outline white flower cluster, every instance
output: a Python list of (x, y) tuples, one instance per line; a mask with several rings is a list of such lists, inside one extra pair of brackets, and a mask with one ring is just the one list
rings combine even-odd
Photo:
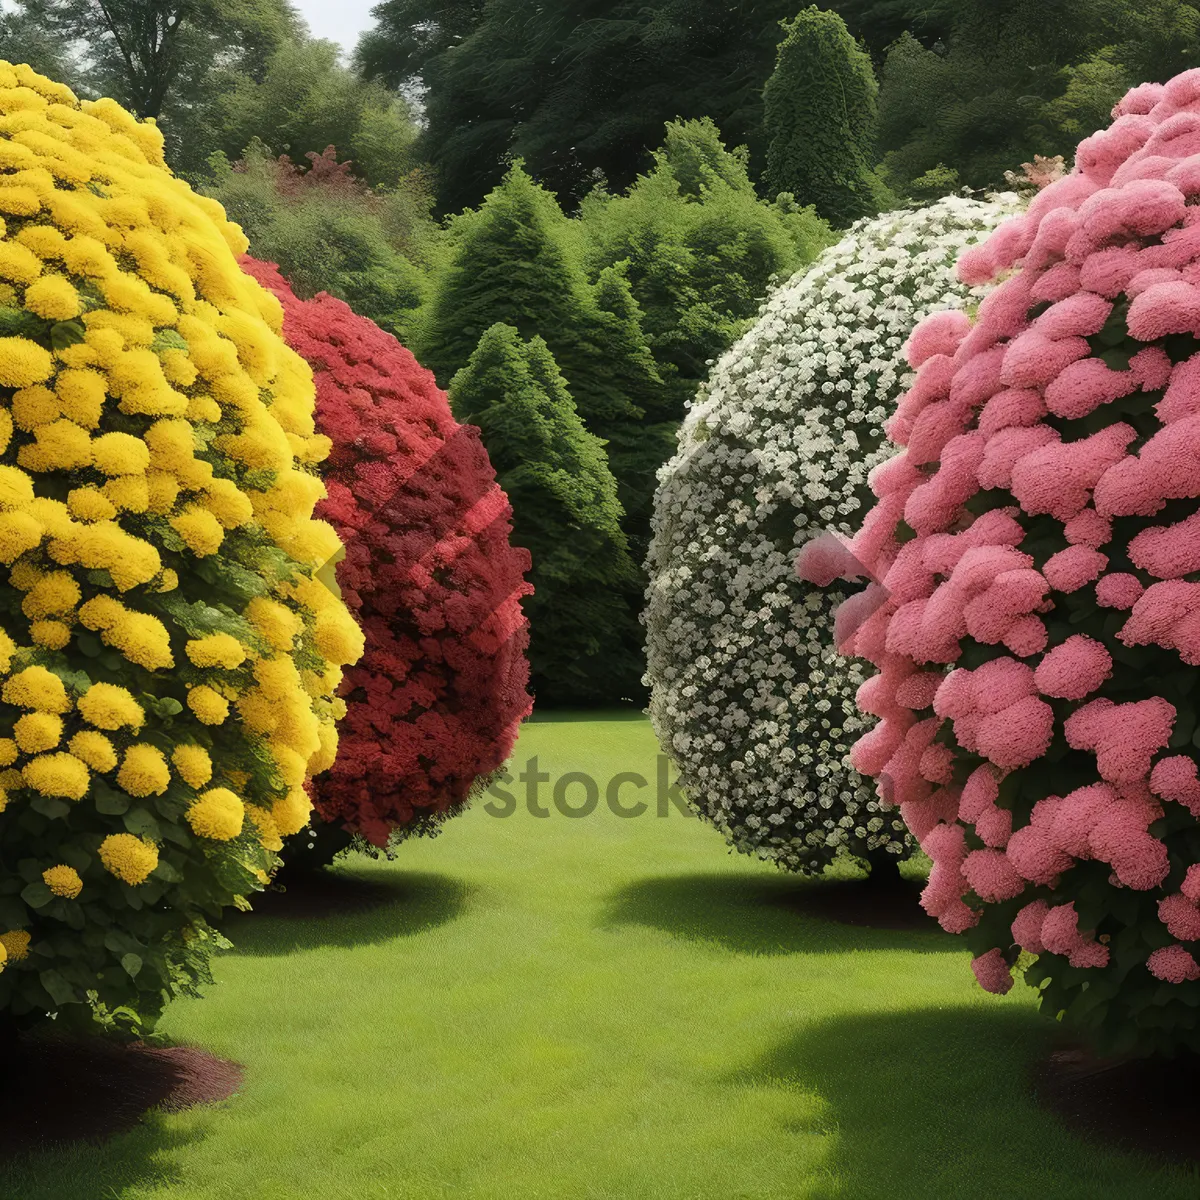
[(645, 616), (651, 717), (662, 746), (674, 759), (690, 802), (717, 825), (736, 848), (796, 871), (819, 871), (843, 849), (859, 857), (908, 853), (904, 824), (845, 761), (850, 746), (872, 721), (859, 715), (853, 697), (868, 672), (834, 653), (831, 615), (845, 593), (816, 590), (795, 578), (794, 561), (799, 545), (824, 530), (852, 533), (869, 498), (868, 471), (893, 453), (881, 427), (912, 378), (901, 350), (916, 324), (932, 311), (962, 307), (972, 296), (952, 275), (959, 254), (1020, 208), (1017, 196), (1007, 193), (986, 202), (951, 196), (930, 207), (862, 221), (769, 299), (757, 323), (717, 364), (680, 429), (678, 454), (659, 471)]

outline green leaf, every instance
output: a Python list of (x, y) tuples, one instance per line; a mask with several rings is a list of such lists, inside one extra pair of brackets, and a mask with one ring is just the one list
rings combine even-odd
[(1132, 346), (1128, 347), (1116, 346), (1101, 351), (1098, 356), (1110, 369), (1117, 371), (1126, 371), (1130, 369), (1130, 359), (1135, 351)]
[(33, 882), (41, 879), (44, 868), (38, 859), (20, 859), (17, 864), (17, 873), (28, 882)]
[(35, 909), (42, 909), (54, 899), (54, 895), (44, 881), (38, 880), (27, 885), (21, 892), (21, 897), (28, 906)]
[(160, 859), (158, 865), (152, 873), (152, 877), (167, 883), (179, 883), (183, 881), (184, 877), (180, 871), (165, 859)]
[(168, 823), (163, 830), (163, 839), (184, 848), (190, 847), (192, 840), (190, 833), (179, 824)]
[(100, 639), (93, 634), (82, 631), (75, 636), (75, 642), (82, 654), (88, 657), (97, 657), (104, 653), (105, 649)]
[(1185, 709), (1179, 710), (1177, 707), (1177, 720), (1169, 744), (1169, 748), (1178, 749), (1187, 745), (1195, 732), (1196, 720), (1196, 713), (1194, 709)]
[(176, 699), (172, 697), (157, 697), (143, 694), (137, 698), (143, 707), (156, 716), (163, 718), (176, 716), (183, 711), (183, 705)]
[(131, 978), (135, 978), (141, 971), (143, 964), (142, 958), (136, 954), (130, 953), (123, 954), (120, 961), (122, 967)]
[(106, 949), (115, 954), (136, 953), (143, 949), (142, 944), (129, 934), (119, 929), (113, 929), (106, 932), (102, 943)]
[(128, 812), (130, 805), (130, 800), (128, 796), (115, 790), (99, 779), (95, 779), (93, 784), (96, 798), (95, 803), (97, 811), (106, 815), (122, 815)]
[(161, 837), (160, 827), (158, 821), (148, 810), (141, 808), (136, 808), (125, 813), (123, 820), (126, 830), (134, 835), (158, 841)]
[(162, 329), (156, 333), (150, 347), (155, 352), (160, 354), (169, 350), (181, 350), (185, 352), (189, 351), (189, 345), (185, 338), (174, 329)]
[(39, 973), (39, 980), (56, 1005), (62, 1006), (74, 1002), (76, 998), (75, 991), (62, 975), (57, 970), (48, 970)]
[(86, 331), (82, 322), (78, 320), (71, 320), (56, 323), (49, 328), (51, 347), (58, 352), (82, 343), (85, 338)]
[(63, 819), (71, 812), (72, 806), (69, 802), (55, 797), (37, 795), (30, 802), (30, 807), (34, 810), (52, 820)]

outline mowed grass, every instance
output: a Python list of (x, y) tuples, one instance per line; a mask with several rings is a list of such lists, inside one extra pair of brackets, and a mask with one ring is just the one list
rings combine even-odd
[[(150, 1118), (137, 1131), (113, 1141), (0, 1165), (5, 1196), (28, 1200), (169, 1197), (173, 1200), (363, 1200), (392, 1197), (468, 1200), (816, 1200), (909, 1197), (931, 1200), (1175, 1199), (1200, 1195), (1197, 1176), (1076, 1138), (1034, 1106), (1025, 1079), (1055, 1034), (1023, 988), (1001, 1001), (976, 989), (959, 942), (937, 931), (891, 932), (839, 925), (802, 914), (808, 884), (726, 851), (720, 836), (696, 819), (655, 813), (656, 746), (648, 722), (632, 713), (532, 722), (520, 737), (514, 774), (532, 757), (554, 778), (578, 770), (604, 786), (621, 771), (648, 778), (646, 815), (620, 820), (601, 805), (588, 817), (491, 816), (478, 804), (436, 838), (413, 843), (391, 864), (357, 860), (346, 871), (390, 888), (385, 904), (323, 920), (257, 915), (236, 923), (238, 947), (215, 965), (219, 983), (203, 1001), (177, 1004), (163, 1023), (167, 1035), (245, 1064), (244, 1089), (225, 1104)], [(574, 784), (567, 799), (582, 802), (583, 784)]]

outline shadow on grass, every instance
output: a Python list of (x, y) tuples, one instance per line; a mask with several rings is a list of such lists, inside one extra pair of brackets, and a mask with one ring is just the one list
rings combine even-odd
[(986, 1003), (981, 1006), (848, 1015), (815, 1023), (771, 1050), (758, 1063), (721, 1082), (755, 1087), (782, 1086), (819, 1094), (826, 1104), (817, 1124), (832, 1137), (829, 1166), (839, 1183), (835, 1189), (813, 1193), (815, 1200), (898, 1200), (1017, 1200), (1172, 1199), (1197, 1196), (1197, 1177), (1163, 1162), (1120, 1154), (1073, 1135), (1036, 1105), (1029, 1082), (1032, 1063), (1046, 1053), (1058, 1034), (1055, 1024), (1032, 1010), (1020, 1011)]
[(536, 708), (526, 720), (526, 724), (594, 722), (643, 722), (647, 720), (644, 710), (638, 707), (630, 706), (619, 708), (574, 709)]
[(332, 946), (351, 947), (415, 935), (454, 920), (462, 911), (473, 889), (469, 884), (442, 874), (412, 871), (364, 875), (333, 867), (289, 882), (286, 891), (270, 891), (256, 898), (254, 912), (231, 914), (223, 929), (234, 944), (233, 953), (254, 956), (282, 955), (301, 950)]
[(184, 1184), (174, 1154), (205, 1137), (209, 1130), (195, 1123), (189, 1128), (166, 1128), (161, 1118), (153, 1114), (129, 1133), (102, 1144), (82, 1142), (64, 1147), (6, 1155), (0, 1162), (0, 1199), (5, 1200), (108, 1200), (127, 1195), (174, 1194), (174, 1188)]
[(640, 925), (658, 929), (680, 938), (714, 942), (734, 951), (753, 954), (836, 953), (851, 950), (898, 949), (938, 953), (957, 948), (959, 943), (923, 914), (917, 903), (919, 884), (905, 882), (895, 888), (879, 889), (862, 880), (810, 880), (742, 874), (704, 873), (639, 880), (613, 895), (600, 926)]

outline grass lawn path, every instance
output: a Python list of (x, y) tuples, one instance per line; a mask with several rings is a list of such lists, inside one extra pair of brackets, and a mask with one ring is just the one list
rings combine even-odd
[[(122, 1139), (0, 1166), (0, 1195), (18, 1200), (712, 1200), (1096, 1200), (1182, 1200), (1200, 1195), (1198, 1176), (1096, 1146), (1064, 1131), (1030, 1102), (1024, 1080), (1053, 1032), (1022, 987), (1000, 1001), (976, 988), (959, 942), (939, 932), (889, 932), (847, 927), (796, 914), (779, 902), (810, 885), (727, 851), (716, 831), (677, 812), (655, 817), (656, 745), (648, 722), (632, 713), (531, 723), (514, 755), (514, 773), (536, 754), (541, 772), (585, 772), (600, 784), (600, 808), (587, 818), (532, 817), (522, 804), (503, 820), (476, 806), (435, 838), (407, 844), (394, 864), (356, 860), (348, 871), (383, 882), (395, 895), (379, 908), (319, 920), (248, 915), (236, 922), (237, 949), (215, 963), (218, 982), (205, 1000), (174, 1005), (162, 1032), (245, 1064), (245, 1086), (226, 1104), (153, 1118)], [(649, 813), (621, 820), (604, 806), (603, 788), (623, 770), (646, 776)]]

